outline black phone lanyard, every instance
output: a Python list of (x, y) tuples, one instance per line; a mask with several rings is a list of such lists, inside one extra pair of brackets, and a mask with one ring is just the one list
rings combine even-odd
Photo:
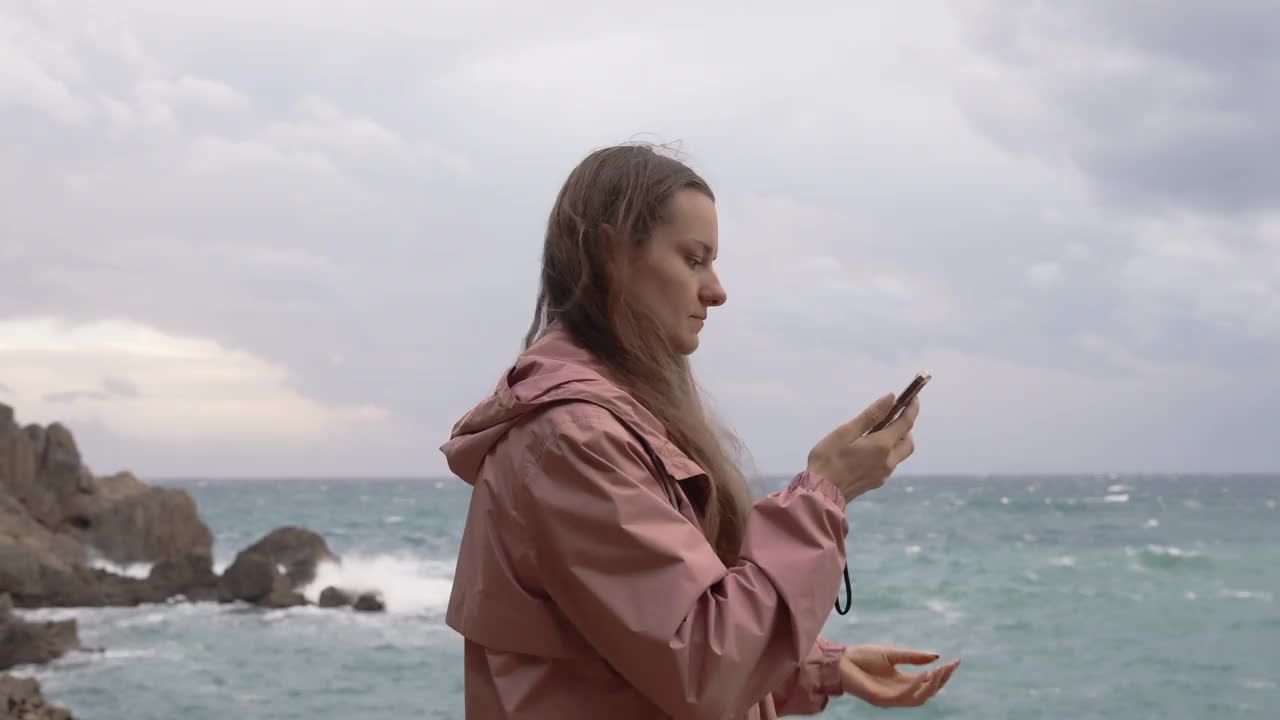
[(852, 601), (851, 592), (851, 583), (847, 564), (846, 562), (843, 572), (844, 585), (846, 601), (843, 609), (841, 609), (839, 596), (835, 602), (835, 609), (841, 615), (847, 615), (851, 608)]

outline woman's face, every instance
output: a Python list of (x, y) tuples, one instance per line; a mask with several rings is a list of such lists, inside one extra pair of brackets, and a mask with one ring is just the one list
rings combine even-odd
[(665, 214), (666, 221), (656, 228), (650, 241), (641, 248), (631, 264), (627, 288), (628, 301), (647, 313), (658, 322), (672, 347), (682, 354), (690, 355), (698, 348), (700, 332), (707, 318), (708, 308), (726, 303), (726, 293), (712, 267), (718, 252), (717, 214), (713, 200), (702, 192), (685, 189), (673, 195)]

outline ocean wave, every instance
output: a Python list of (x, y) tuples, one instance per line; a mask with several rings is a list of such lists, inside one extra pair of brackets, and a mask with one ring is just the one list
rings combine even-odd
[[(1082, 501), (1088, 504), (1119, 504), (1128, 503), (1130, 499), (1130, 494), (1126, 493), (1111, 493), (1100, 497), (1087, 497)], [(1074, 504), (1069, 501), (1068, 504)]]
[(1142, 548), (1125, 547), (1126, 554), (1137, 562), (1140, 569), (1175, 570), (1204, 567), (1210, 564), (1209, 558), (1197, 550), (1185, 550), (1179, 547), (1150, 544)]
[(927, 600), (925, 605), (929, 610), (942, 616), (945, 624), (953, 624), (964, 618), (964, 613), (957, 609), (950, 603), (944, 600), (935, 598)]
[(1239, 599), (1243, 600), (1254, 599), (1258, 599), (1269, 602), (1273, 600), (1273, 594), (1265, 591), (1256, 591), (1240, 590), (1224, 589), (1219, 591), (1218, 597), (1226, 599)]
[(341, 563), (322, 563), (317, 566), (316, 579), (301, 591), (311, 602), (318, 602), (320, 593), (329, 586), (356, 593), (372, 592), (381, 596), (387, 613), (416, 615), (442, 612), (447, 605), (452, 586), (453, 564), (405, 555), (378, 554), (370, 555), (348, 552), (343, 555)]

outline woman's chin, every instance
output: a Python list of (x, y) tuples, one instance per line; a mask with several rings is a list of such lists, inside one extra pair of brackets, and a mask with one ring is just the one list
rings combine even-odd
[(676, 351), (682, 355), (691, 355), (699, 348), (699, 338), (697, 334), (684, 335), (674, 339), (673, 346)]

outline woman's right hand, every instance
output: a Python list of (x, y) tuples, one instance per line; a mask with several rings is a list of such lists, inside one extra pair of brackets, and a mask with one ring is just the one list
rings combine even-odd
[(866, 492), (880, 487), (899, 464), (914, 452), (912, 429), (919, 412), (919, 398), (913, 398), (901, 415), (882, 430), (871, 434), (866, 433), (892, 411), (894, 396), (890, 394), (875, 401), (854, 419), (837, 427), (810, 451), (807, 471), (825, 478), (837, 486), (843, 494), (847, 503)]

